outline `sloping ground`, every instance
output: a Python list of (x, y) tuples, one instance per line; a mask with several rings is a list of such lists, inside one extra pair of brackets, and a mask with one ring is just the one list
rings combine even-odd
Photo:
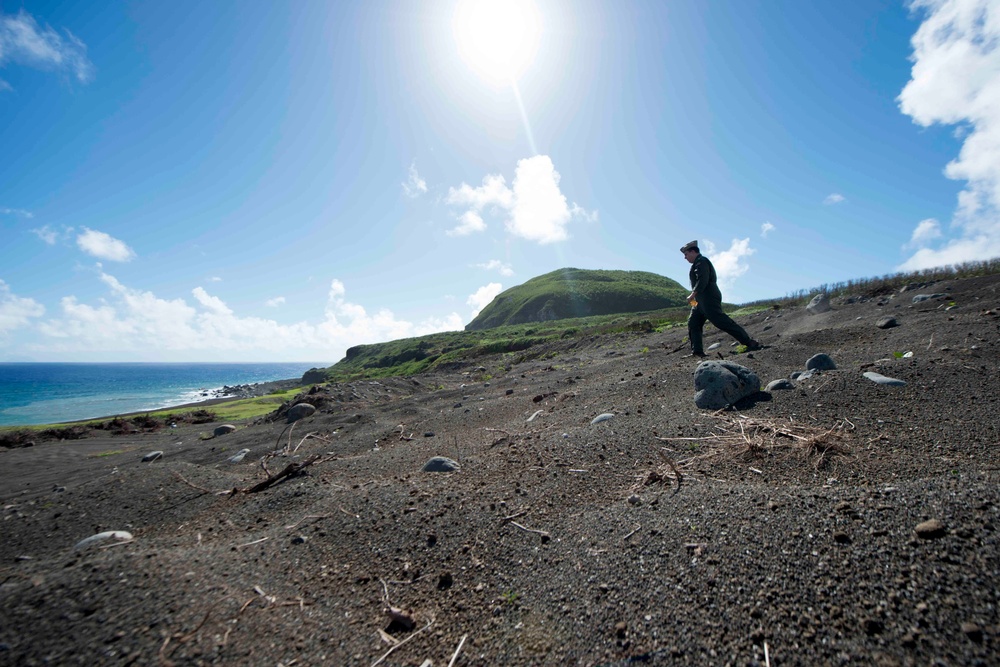
[[(879, 300), (834, 304), (834, 311), (814, 317), (799, 309), (763, 312), (739, 320), (766, 349), (736, 356), (728, 338), (706, 331), (706, 345), (718, 340), (725, 357), (754, 369), (765, 383), (800, 370), (817, 351), (830, 354), (839, 367), (780, 393), (762, 394), (733, 410), (707, 414), (693, 407), (691, 376), (697, 362), (676, 352), (684, 332), (621, 334), (553, 345), (547, 358), (510, 366), (509, 355), (452, 373), (334, 385), (307, 397), (321, 408), (287, 433), (285, 423), (261, 421), (219, 438), (199, 441), (197, 428), (1, 451), (4, 540), (0, 540), (0, 664), (422, 665), (573, 664), (996, 664), (1000, 618), (1000, 446), (997, 388), (1000, 334), (998, 279), (994, 277), (941, 283)], [(278, 447), (297, 451), (265, 461), (270, 472), (319, 456), (303, 473), (253, 493), (218, 495), (211, 492), (248, 488), (267, 478), (259, 459)], [(73, 553), (75, 542), (101, 530), (131, 530), (130, 543)], [(461, 461), (460, 473), (420, 472), (435, 454)], [(861, 376), (868, 369), (907, 381), (904, 387), (879, 386)], [(888, 314), (901, 326), (880, 330), (874, 323)], [(164, 459), (141, 464), (143, 453), (164, 449)], [(225, 460), (242, 447), (251, 451), (240, 465)], [(415, 624), (390, 623), (390, 605)], [(949, 294), (914, 305), (916, 293)]]
[(466, 327), (467, 332), (509, 325), (602, 315), (650, 311), (684, 305), (687, 292), (680, 284), (668, 278), (648, 272), (612, 270), (584, 270), (572, 268), (564, 268), (531, 279), (500, 294), (477, 315)]

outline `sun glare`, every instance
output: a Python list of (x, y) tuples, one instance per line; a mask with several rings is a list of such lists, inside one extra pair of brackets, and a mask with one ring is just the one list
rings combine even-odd
[(538, 49), (540, 30), (540, 19), (537, 8), (530, 0), (460, 0), (456, 8), (453, 23), (453, 30), (459, 53), (463, 61), (482, 78), (493, 84), (505, 84), (516, 80), (530, 65)]

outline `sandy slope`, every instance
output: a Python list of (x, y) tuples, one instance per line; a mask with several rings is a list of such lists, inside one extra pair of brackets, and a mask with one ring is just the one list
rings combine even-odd
[[(335, 385), (311, 397), (321, 409), (288, 432), (283, 421), (261, 422), (210, 441), (197, 438), (209, 425), (0, 451), (3, 538), (0, 542), (0, 665), (81, 664), (397, 665), (591, 664), (998, 664), (1000, 613), (998, 361), (1000, 357), (999, 280), (994, 277), (936, 284), (889, 297), (835, 305), (835, 311), (814, 317), (801, 310), (762, 312), (741, 321), (768, 348), (741, 356), (714, 330), (705, 342), (721, 341), (724, 356), (757, 371), (764, 383), (801, 369), (817, 351), (832, 355), (839, 370), (714, 415), (695, 409), (691, 376), (697, 361), (674, 352), (685, 332), (618, 335), (554, 346), (546, 357), (516, 364), (514, 356), (482, 359), (482, 366), (415, 378)], [(248, 488), (266, 478), (259, 459), (283, 445), (298, 451), (266, 461), (270, 472), (320, 456), (304, 473), (252, 494), (217, 495), (211, 491)], [(76, 541), (104, 530), (129, 530), (134, 541), (75, 553)], [(458, 459), (463, 469), (451, 474), (420, 472), (435, 454)], [(867, 369), (905, 380), (906, 387), (883, 387), (861, 377)], [(944, 529), (921, 538), (914, 529), (932, 518)], [(874, 323), (885, 314), (897, 317), (900, 327), (879, 330)], [(949, 293), (948, 297), (912, 304), (914, 293)], [(400, 609), (415, 625), (390, 621), (389, 606)], [(141, 463), (142, 455), (157, 448), (167, 453), (159, 462)], [(226, 462), (242, 447), (252, 450), (242, 464)], [(615, 418), (591, 425), (602, 412)]]

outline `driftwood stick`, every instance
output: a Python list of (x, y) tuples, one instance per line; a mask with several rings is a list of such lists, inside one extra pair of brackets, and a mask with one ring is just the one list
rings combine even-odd
[(266, 489), (287, 477), (297, 473), (320, 460), (320, 456), (315, 454), (300, 462), (294, 462), (287, 465), (284, 469), (277, 473), (270, 476), (262, 482), (241, 491), (245, 493), (255, 493)]

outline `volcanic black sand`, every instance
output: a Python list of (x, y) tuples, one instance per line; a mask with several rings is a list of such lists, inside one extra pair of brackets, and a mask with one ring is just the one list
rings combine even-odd
[[(801, 370), (816, 352), (830, 354), (838, 368), (714, 414), (694, 407), (692, 375), (698, 361), (677, 350), (686, 331), (616, 334), (554, 344), (527, 361), (515, 353), (428, 375), (328, 385), (302, 397), (319, 410), (291, 427), (276, 415), (209, 439), (216, 422), (121, 436), (96, 431), (85, 439), (0, 451), (2, 514), (0, 553), (0, 665), (503, 665), (507, 664), (922, 665), (1000, 665), (1000, 553), (999, 278), (994, 277), (932, 283), (881, 297), (833, 300), (833, 311), (815, 316), (800, 308), (765, 311), (739, 319), (766, 349), (738, 355), (728, 338), (709, 328), (705, 343), (720, 342), (717, 354), (756, 371), (764, 384)], [(73, 549), (80, 540), (104, 531), (129, 531), (134, 539)], [(462, 465), (457, 473), (422, 472), (433, 456), (447, 456)], [(862, 377), (869, 370), (907, 382), (887, 387)], [(882, 329), (875, 322), (892, 315), (900, 326)], [(243, 448), (251, 450), (239, 464), (227, 460)], [(165, 452), (157, 461), (141, 462), (154, 449)], [(944, 294), (915, 304), (918, 295)]]

